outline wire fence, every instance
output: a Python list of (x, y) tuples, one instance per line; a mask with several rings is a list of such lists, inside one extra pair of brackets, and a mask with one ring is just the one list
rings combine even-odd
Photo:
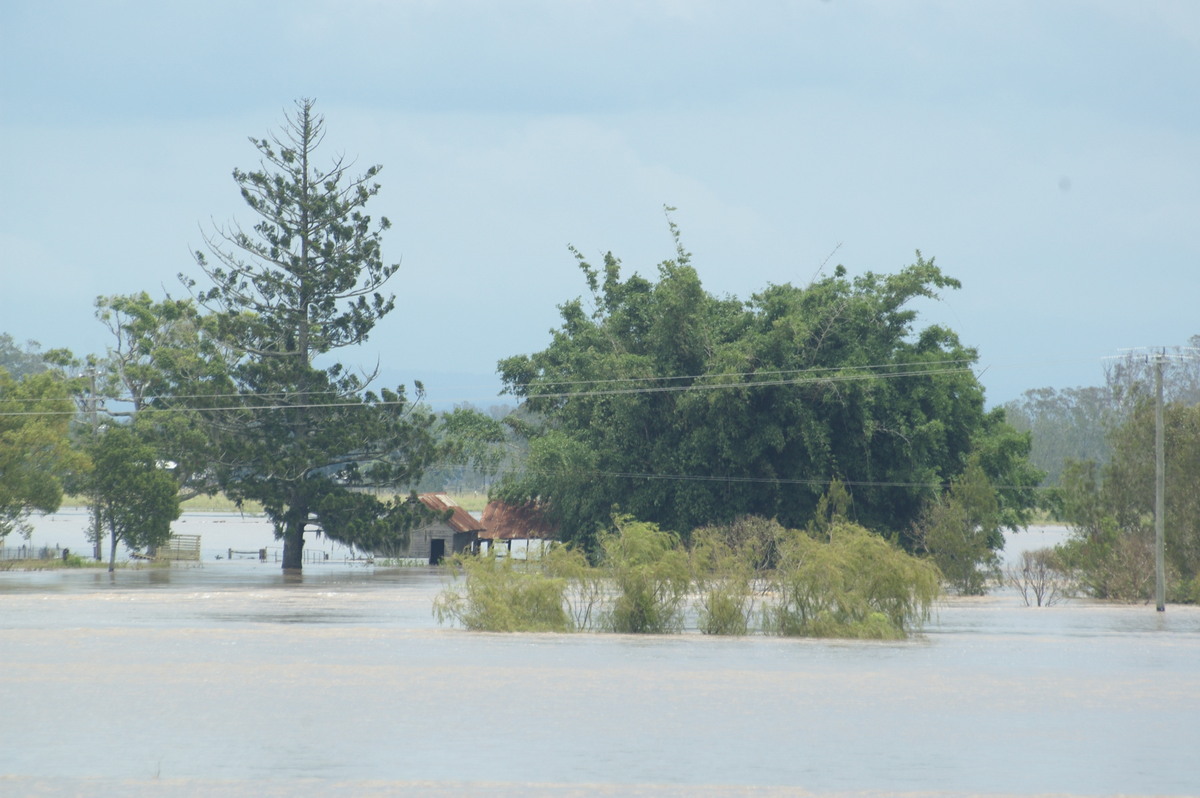
[(12, 547), (0, 547), (0, 561), (23, 560), (42, 560), (65, 559), (69, 556), (71, 550), (58, 546), (46, 546), (23, 545)]

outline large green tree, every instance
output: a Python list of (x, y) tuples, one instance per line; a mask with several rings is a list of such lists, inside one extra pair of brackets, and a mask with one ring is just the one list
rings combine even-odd
[(63, 496), (63, 480), (72, 473), (87, 469), (86, 459), (71, 448), (69, 437), (69, 425), (75, 409), (65, 381), (57, 371), (26, 373), (22, 379), (16, 379), (0, 367), (0, 542), (13, 530), (27, 534), (30, 530), (27, 517), (33, 512), (51, 513), (57, 510)]
[(1004, 545), (1001, 531), (1001, 510), (997, 494), (980, 465), (978, 456), (972, 456), (963, 474), (952, 482), (950, 489), (940, 498), (928, 504), (917, 524), (921, 548), (930, 555), (940, 570), (944, 581), (961, 595), (983, 595), (990, 580), (998, 576), (1000, 563), (996, 550)]
[(261, 501), (284, 543), (283, 569), (302, 568), (305, 526), (314, 525), (330, 539), (366, 548), (397, 542), (421, 516), (418, 502), (378, 500), (360, 487), (413, 484), (433, 454), (432, 418), (407, 400), (404, 389), (368, 391), (369, 377), (356, 375), (333, 360), (331, 352), (364, 342), (376, 323), (393, 308), (394, 299), (381, 291), (398, 266), (382, 260), (381, 235), (390, 225), (385, 217), (375, 223), (364, 208), (379, 189), (377, 165), (354, 177), (342, 156), (321, 168), (314, 159), (325, 134), (324, 123), (308, 99), (299, 101), (279, 133), (252, 142), (261, 155), (260, 170), (233, 172), (242, 197), (258, 219), (250, 230), (234, 225), (207, 236), (208, 253), (198, 252), (195, 259), (209, 282), (207, 288), (184, 276), (201, 306), (213, 313), (214, 332), (226, 350), (234, 396), (222, 407), (200, 407), (220, 441), (220, 461), (213, 464), (222, 488), (234, 498)]
[(850, 518), (873, 529), (894, 532), (913, 546), (912, 521), (962, 471), (972, 450), (986, 449), (980, 463), (994, 483), (1021, 487), (1008, 501), (1014, 523), (1024, 516), (1040, 474), (1027, 468), (1028, 437), (1015, 435), (999, 414), (984, 411), (982, 388), (970, 369), (977, 355), (944, 326), (917, 327), (913, 303), (959, 284), (924, 257), (895, 274), (848, 277), (843, 268), (807, 286), (772, 285), (745, 301), (706, 293), (676, 233), (677, 256), (658, 265), (658, 280), (622, 275), (619, 261), (609, 254), (599, 268), (575, 254), (590, 291), (591, 313), (581, 298), (561, 305), (562, 324), (544, 351), (508, 358), (499, 364), (506, 388), (546, 420), (533, 430), (525, 475), (505, 483), (498, 493), (513, 500), (536, 498), (548, 501), (567, 535), (589, 542), (615, 508), (678, 533), (751, 514), (778, 518), (785, 526), (804, 527), (809, 521), (825, 488), (836, 478), (851, 492)]

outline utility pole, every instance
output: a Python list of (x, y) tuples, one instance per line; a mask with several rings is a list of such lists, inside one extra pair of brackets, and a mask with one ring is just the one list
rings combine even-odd
[(1155, 558), (1156, 580), (1156, 608), (1158, 612), (1165, 612), (1164, 518), (1165, 514), (1165, 457), (1164, 434), (1163, 389), (1163, 366), (1165, 359), (1165, 352), (1160, 352), (1155, 358), (1155, 390), (1156, 394), (1155, 417), (1155, 452), (1156, 462), (1155, 485)]
[(1164, 406), (1164, 368), (1167, 361), (1184, 362), (1194, 362), (1200, 359), (1200, 352), (1194, 349), (1182, 347), (1174, 347), (1169, 355), (1166, 347), (1158, 347), (1146, 352), (1145, 347), (1139, 351), (1147, 353), (1141, 356), (1136, 349), (1120, 350), (1126, 353), (1119, 358), (1127, 365), (1133, 362), (1153, 363), (1155, 390), (1155, 497), (1154, 512), (1155, 534), (1155, 588), (1156, 608), (1159, 613), (1165, 611), (1165, 441)]
[[(87, 404), (87, 412), (91, 429), (91, 434), (93, 441), (98, 437), (99, 427), (97, 389), (97, 381), (98, 371), (95, 366), (89, 365), (84, 373), (89, 379), (89, 390)], [(100, 507), (99, 502), (92, 496), (92, 525), (94, 537), (93, 557), (99, 562), (103, 560)]]

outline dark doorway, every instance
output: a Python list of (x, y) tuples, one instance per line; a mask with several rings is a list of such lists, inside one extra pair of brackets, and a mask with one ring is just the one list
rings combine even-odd
[(429, 564), (434, 565), (440, 564), (445, 555), (445, 539), (431, 539), (430, 544), (430, 551)]

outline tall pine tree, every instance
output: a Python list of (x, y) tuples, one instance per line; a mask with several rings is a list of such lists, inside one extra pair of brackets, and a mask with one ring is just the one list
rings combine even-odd
[(364, 342), (376, 323), (394, 307), (394, 297), (381, 291), (398, 266), (382, 262), (381, 235), (390, 225), (385, 217), (374, 223), (364, 207), (379, 190), (377, 165), (354, 177), (342, 156), (320, 169), (314, 157), (325, 136), (324, 120), (314, 112), (312, 99), (300, 100), (280, 132), (252, 142), (261, 155), (260, 170), (232, 173), (243, 198), (259, 219), (249, 231), (234, 224), (205, 237), (209, 253), (196, 252), (196, 261), (212, 285), (204, 289), (181, 274), (200, 304), (216, 316), (216, 333), (232, 354), (230, 370), (236, 400), (204, 411), (221, 442), (222, 460), (215, 466), (220, 484), (230, 497), (260, 501), (284, 542), (283, 569), (302, 568), (305, 528), (311, 525), (333, 540), (367, 549), (400, 541), (422, 513), (417, 502), (378, 499), (361, 488), (413, 484), (434, 454), (430, 415), (407, 400), (403, 386), (377, 394), (366, 389), (368, 382), (323, 355)]

